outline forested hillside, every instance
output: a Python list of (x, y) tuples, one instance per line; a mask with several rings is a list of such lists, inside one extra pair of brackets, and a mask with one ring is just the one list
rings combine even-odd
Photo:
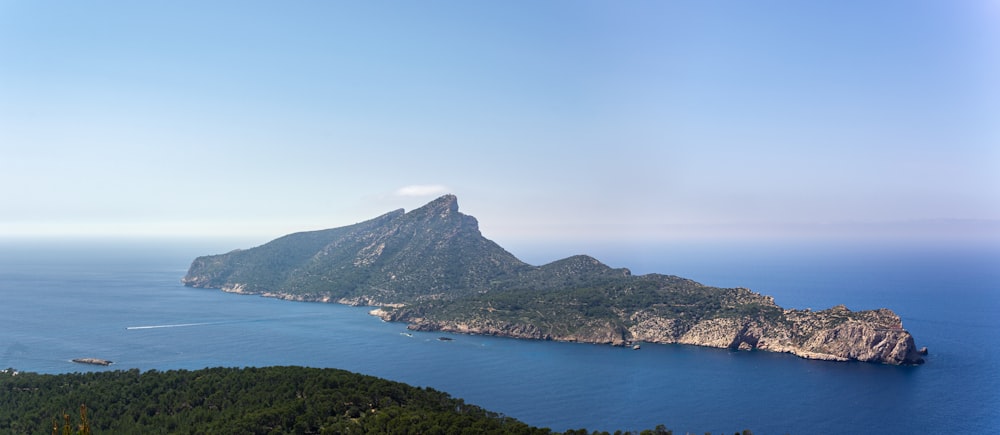
[[(75, 428), (81, 423), (80, 404), (87, 405), (86, 417), (91, 433), (99, 434), (554, 434), (550, 429), (531, 427), (517, 420), (466, 403), (443, 392), (340, 370), (296, 367), (268, 367), (264, 368), (210, 368), (192, 371), (182, 370), (140, 372), (136, 370), (49, 375), (19, 372), (12, 369), (0, 371), (0, 434), (39, 435), (54, 433), (53, 424), (63, 427), (66, 414)], [(641, 434), (665, 434), (671, 432), (660, 426)], [(564, 432), (568, 434), (588, 434), (585, 429)]]
[(30, 373), (5, 373), (0, 382), (0, 432), (15, 434), (50, 434), (53, 419), (69, 412), (75, 415), (80, 404), (86, 404), (92, 432), (99, 434), (164, 434), (187, 433), (217, 434), (402, 433), (497, 433), (542, 434), (550, 431), (530, 427), (520, 422), (463, 402), (445, 393), (334, 369), (317, 369), (297, 367), (271, 367), (267, 368), (214, 368), (192, 371), (181, 370), (140, 372), (136, 370), (46, 375)]

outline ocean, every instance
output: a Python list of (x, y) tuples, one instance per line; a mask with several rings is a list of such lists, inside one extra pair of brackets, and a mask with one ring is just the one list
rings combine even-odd
[[(635, 274), (655, 272), (678, 275), (714, 286), (747, 288), (772, 296), (783, 307), (823, 309), (842, 303), (855, 310), (889, 307), (899, 314), (919, 346), (930, 348), (926, 364), (914, 367), (811, 361), (784, 354), (734, 351), (677, 345), (645, 345), (638, 351), (608, 346), (406, 331), (404, 324), (387, 323), (367, 314), (369, 308), (287, 301), (182, 287), (180, 281), (193, 257), (251, 246), (223, 240), (11, 240), (0, 240), (0, 366), (44, 373), (129, 369), (160, 370), (231, 366), (293, 365), (340, 368), (440, 390), (533, 425), (555, 429), (640, 430), (662, 424), (678, 433), (731, 433), (749, 428), (755, 434), (865, 433), (983, 433), (1000, 431), (1000, 246), (990, 243), (696, 242), (579, 247), (516, 245), (507, 249), (529, 263), (539, 264), (582, 252), (615, 267), (629, 267)], [(82, 356), (114, 360), (111, 367), (80, 365), (69, 361)], [(92, 419), (100, 419), (100, 404), (89, 404)]]

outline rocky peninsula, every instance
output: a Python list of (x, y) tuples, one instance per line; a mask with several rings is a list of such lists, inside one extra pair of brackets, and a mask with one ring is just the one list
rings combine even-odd
[(376, 306), (372, 313), (387, 321), (407, 322), (409, 329), (491, 335), (531, 339), (627, 345), (634, 343), (674, 343), (734, 349), (784, 352), (811, 359), (918, 365), (924, 361), (909, 332), (904, 329), (898, 315), (886, 308), (853, 312), (843, 305), (820, 311), (783, 309), (771, 298), (743, 288), (716, 288), (671, 275), (651, 274), (635, 276), (626, 268), (610, 268), (590, 256), (578, 255), (541, 266), (528, 265), (480, 234), (477, 219), (459, 212), (456, 197), (447, 195), (411, 212), (397, 210), (358, 224), (325, 230), (291, 234), (257, 247), (195, 259), (182, 281), (185, 285), (295, 300)]

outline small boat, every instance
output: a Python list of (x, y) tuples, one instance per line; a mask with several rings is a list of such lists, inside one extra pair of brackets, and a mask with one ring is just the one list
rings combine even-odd
[(639, 350), (641, 348), (639, 344), (635, 344), (632, 348), (634, 350)]
[(438, 340), (443, 341), (451, 341), (455, 340), (453, 338), (445, 337), (439, 337)]
[(412, 337), (414, 336), (410, 333), (406, 332), (401, 332), (400, 334), (407, 337)]

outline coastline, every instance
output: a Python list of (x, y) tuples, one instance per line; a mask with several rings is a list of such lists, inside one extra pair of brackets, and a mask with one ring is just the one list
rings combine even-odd
[[(733, 321), (726, 319), (711, 319), (700, 322), (689, 332), (681, 334), (671, 334), (669, 319), (646, 319), (632, 333), (632, 339), (623, 339), (621, 332), (609, 325), (596, 328), (596, 333), (563, 335), (545, 332), (530, 324), (498, 324), (483, 322), (434, 321), (418, 317), (410, 318), (385, 308), (404, 308), (405, 304), (384, 302), (365, 297), (343, 298), (335, 299), (328, 296), (313, 296), (275, 292), (261, 292), (247, 291), (245, 285), (235, 284), (217, 289), (228, 293), (257, 296), (297, 302), (333, 303), (358, 307), (374, 307), (367, 313), (386, 322), (405, 323), (408, 330), (430, 332), (443, 332), (512, 338), (517, 339), (625, 346), (638, 342), (656, 344), (679, 344), (742, 351), (760, 351), (790, 354), (804, 359), (837, 362), (855, 361), (891, 365), (919, 365), (924, 363), (909, 332), (901, 328), (877, 328), (855, 322), (836, 329), (811, 340), (811, 347), (798, 345), (789, 338), (795, 332), (771, 330), (752, 319)], [(833, 346), (838, 352), (821, 351), (845, 334), (854, 337), (852, 342)], [(816, 312), (784, 309), (785, 315), (800, 316)], [(872, 312), (885, 313), (898, 324), (900, 318), (886, 308)], [(829, 309), (850, 312), (846, 307), (839, 306)]]
[[(853, 361), (893, 365), (919, 365), (924, 363), (923, 358), (917, 357), (913, 360), (898, 359), (896, 355), (911, 355), (910, 348), (919, 355), (927, 355), (925, 348), (917, 350), (909, 332), (903, 329), (879, 329), (857, 324), (832, 330), (829, 336), (837, 337), (843, 334), (864, 337), (866, 344), (839, 348), (840, 354), (819, 351), (797, 345), (789, 340), (786, 331), (766, 331), (766, 327), (752, 320), (732, 321), (728, 319), (712, 319), (700, 322), (687, 333), (676, 335), (668, 333), (669, 328), (660, 329), (632, 334), (632, 339), (623, 339), (619, 331), (610, 325), (594, 334), (555, 335), (543, 332), (531, 324), (478, 324), (471, 322), (432, 321), (420, 318), (401, 318), (381, 308), (375, 308), (368, 313), (387, 322), (405, 322), (409, 330), (429, 332), (443, 332), (534, 340), (597, 344), (625, 347), (638, 343), (665, 344), (676, 344), (742, 351), (759, 351), (790, 354), (804, 359), (837, 362)], [(883, 353), (863, 351), (873, 348), (880, 348), (889, 352)], [(875, 341), (875, 345), (870, 346), (866, 343)], [(784, 310), (788, 313), (793, 313), (797, 310)]]

